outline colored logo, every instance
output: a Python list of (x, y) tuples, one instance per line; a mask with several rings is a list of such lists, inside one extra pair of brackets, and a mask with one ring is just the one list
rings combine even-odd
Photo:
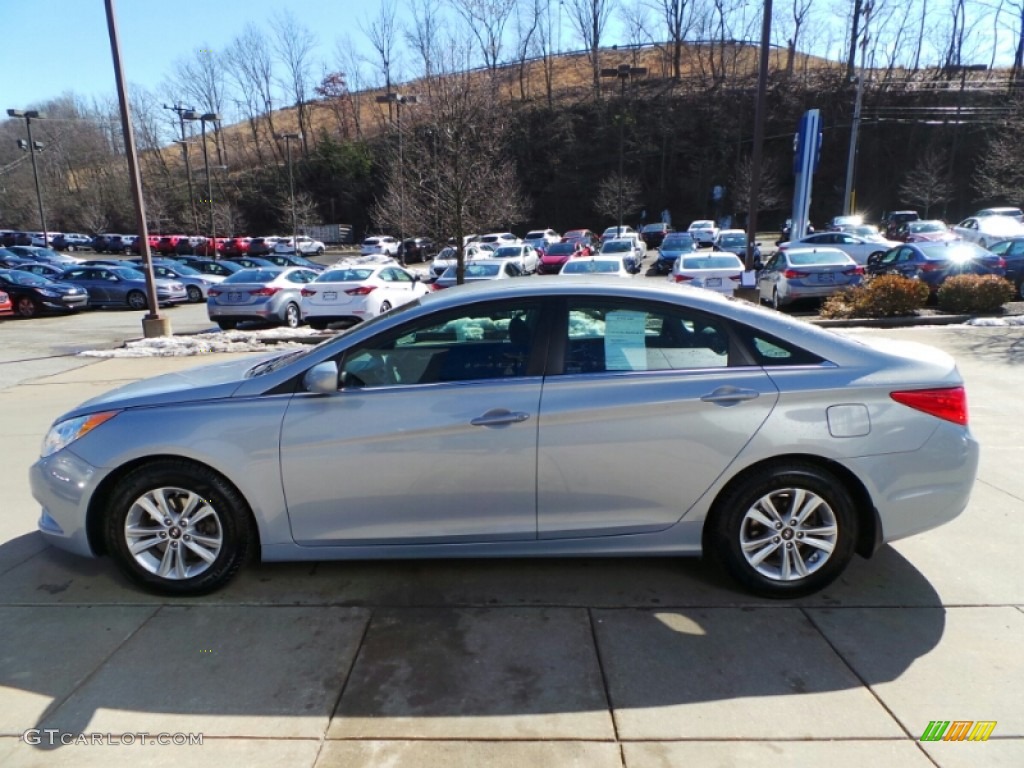
[(919, 740), (923, 742), (950, 741), (987, 741), (998, 721), (930, 721), (923, 734)]

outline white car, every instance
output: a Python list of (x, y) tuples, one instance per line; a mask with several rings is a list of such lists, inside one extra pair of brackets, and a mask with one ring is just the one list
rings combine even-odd
[(609, 227), (603, 232), (601, 238), (602, 242), (613, 239), (617, 239), (631, 235), (636, 235), (639, 239), (639, 233), (627, 224), (620, 227), (615, 226)]
[(1014, 219), (1018, 221), (1024, 221), (1024, 211), (1017, 207), (1006, 206), (983, 209), (975, 213), (973, 217), (998, 216), (1006, 216)]
[(534, 230), (527, 233), (523, 239), (524, 243), (532, 246), (538, 249), (545, 250), (549, 245), (561, 242), (561, 235), (552, 229), (547, 229), (543, 230)]
[(620, 256), (610, 255), (597, 255), (585, 257), (578, 257), (567, 261), (558, 274), (562, 276), (594, 276), (632, 278), (634, 274), (627, 265), (626, 260)]
[[(438, 254), (431, 262), (430, 271), (435, 277), (439, 277), (450, 267), (457, 263), (457, 251), (455, 247), (450, 246), (443, 249)], [(473, 260), (492, 257), (493, 251), (489, 248), (485, 248), (475, 243), (470, 243), (464, 246), (464, 258), (467, 263)]]
[(627, 234), (619, 238), (610, 239), (602, 242), (599, 254), (603, 256), (610, 256), (622, 258), (626, 261), (627, 268), (634, 273), (639, 272), (643, 259), (646, 254), (646, 246), (635, 232), (631, 235)]
[(540, 259), (539, 255), (534, 246), (520, 244), (516, 245), (503, 245), (496, 248), (490, 258), (514, 261), (524, 274), (532, 274), (537, 271)]
[(416, 275), (396, 265), (379, 264), (331, 267), (301, 289), (301, 318), (314, 329), (323, 330), (329, 323), (343, 321), (362, 321), (412, 301), (428, 293), (429, 289)]
[(325, 243), (306, 236), (299, 236), (296, 238), (284, 238), (278, 241), (274, 246), (274, 252), (280, 254), (296, 254), (306, 256), (323, 254), (325, 250)]
[(995, 215), (969, 217), (951, 228), (952, 232), (964, 240), (974, 243), (985, 249), (992, 243), (1012, 237), (1024, 235), (1024, 224), (1009, 216)]
[(477, 242), (484, 245), (491, 245), (496, 249), (502, 246), (509, 245), (520, 245), (524, 242), (511, 232), (505, 232), (501, 233), (493, 233), (482, 235)]
[[(505, 279), (522, 276), (523, 272), (515, 262), (510, 260), (486, 259), (481, 258), (465, 265), (464, 276), (464, 283), (471, 283), (497, 279)], [(456, 266), (452, 265), (432, 284), (433, 290), (439, 290), (457, 285), (457, 277)]]
[(808, 235), (800, 240), (781, 243), (779, 247), (782, 251), (787, 248), (824, 247), (837, 249), (843, 251), (861, 265), (866, 265), (869, 257), (876, 254), (882, 254), (894, 247), (901, 245), (900, 241), (888, 240), (879, 236), (860, 236), (845, 232), (830, 231), (812, 234)]
[(685, 284), (693, 287), (711, 290), (732, 296), (735, 288), (740, 285), (744, 264), (737, 255), (725, 252), (702, 253), (688, 255), (681, 255), (676, 261), (667, 279), (671, 282)]
[(361, 255), (365, 255), (382, 254), (390, 256), (397, 257), (399, 250), (400, 243), (398, 239), (390, 236), (374, 236), (365, 238), (361, 246), (360, 251)]
[(713, 220), (695, 220), (689, 226), (687, 230), (697, 243), (701, 245), (713, 245), (719, 234), (719, 229)]

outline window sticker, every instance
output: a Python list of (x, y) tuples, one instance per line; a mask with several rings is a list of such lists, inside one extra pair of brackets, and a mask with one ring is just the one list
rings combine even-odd
[(647, 358), (645, 340), (647, 314), (643, 311), (609, 311), (605, 318), (605, 369), (609, 371), (621, 370), (630, 371), (640, 371), (647, 370)]

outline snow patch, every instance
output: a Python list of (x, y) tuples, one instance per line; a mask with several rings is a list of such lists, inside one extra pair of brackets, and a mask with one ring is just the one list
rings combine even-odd
[(256, 331), (239, 331), (213, 332), (190, 335), (138, 339), (127, 342), (123, 348), (107, 350), (92, 350), (81, 352), (79, 356), (102, 358), (184, 357), (218, 353), (269, 352), (268, 342), (275, 342), (274, 349), (285, 349), (307, 345), (301, 339), (329, 338), (333, 333), (316, 331), (306, 328), (274, 328)]

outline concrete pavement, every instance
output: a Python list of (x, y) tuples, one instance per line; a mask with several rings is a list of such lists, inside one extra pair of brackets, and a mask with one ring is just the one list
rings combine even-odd
[[(950, 328), (863, 331), (936, 344), (956, 355), (968, 385), (972, 425), (983, 446), (979, 479), (968, 511), (950, 525), (883, 549), (870, 561), (856, 560), (842, 580), (819, 595), (791, 603), (768, 602), (740, 594), (717, 571), (698, 561), (659, 559), (401, 562), (258, 565), (249, 567), (225, 590), (194, 601), (157, 598), (126, 585), (108, 560), (84, 561), (44, 546), (34, 532), (38, 512), (25, 478), (49, 421), (81, 400), (130, 380), (207, 362), (211, 359), (108, 359), (0, 390), (0, 418), (6, 440), (0, 477), (5, 513), (0, 519), (0, 766), (172, 764), (184, 761), (243, 766), (651, 766), (777, 764), (851, 766), (1024, 766), (1024, 568), (1024, 475), (1024, 409), (1018, 395), (1024, 364), (1024, 328)], [(997, 720), (990, 741), (919, 743), (930, 720)], [(141, 733), (203, 733), (203, 746), (138, 744)], [(98, 738), (104, 743), (50, 746), (44, 728)], [(26, 744), (22, 733), (40, 728), (39, 744)]]

